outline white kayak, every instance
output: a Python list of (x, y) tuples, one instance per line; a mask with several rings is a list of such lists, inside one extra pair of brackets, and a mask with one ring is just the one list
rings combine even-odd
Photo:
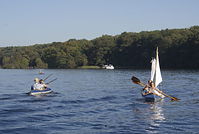
[(52, 92), (52, 89), (51, 88), (47, 88), (44, 90), (31, 90), (29, 93), (29, 95), (36, 95), (47, 94)]

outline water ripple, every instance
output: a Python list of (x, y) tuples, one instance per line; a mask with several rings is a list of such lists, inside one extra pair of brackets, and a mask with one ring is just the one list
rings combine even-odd
[[(44, 72), (56, 74), (59, 79), (59, 81), (50, 85), (54, 91), (52, 94), (39, 96), (30, 96), (26, 94), (29, 90), (30, 84), (32, 82), (33, 76), (38, 77), (34, 70), (1, 70), (2, 75), (6, 75), (10, 79), (6, 81), (0, 77), (0, 82), (4, 81), (0, 89), (0, 116), (1, 120), (0, 125), (0, 133), (17, 134), (37, 133), (40, 134), (63, 134), (67, 133), (78, 134), (117, 134), (146, 133), (180, 133), (184, 134), (189, 133), (195, 134), (199, 132), (198, 124), (199, 118), (198, 114), (199, 108), (199, 93), (198, 91), (199, 71), (163, 71), (162, 75), (164, 80), (160, 88), (164, 90), (167, 94), (180, 98), (181, 100), (177, 102), (173, 102), (168, 98), (155, 102), (147, 102), (141, 97), (140, 92), (141, 87), (138, 85), (134, 85), (130, 80), (133, 73), (140, 78), (143, 82), (147, 81), (150, 74), (150, 70), (114, 70), (110, 71), (98, 70), (76, 70), (70, 69), (68, 70), (46, 70)], [(17, 79), (19, 75), (21, 79)], [(14, 82), (15, 86), (12, 85)]]

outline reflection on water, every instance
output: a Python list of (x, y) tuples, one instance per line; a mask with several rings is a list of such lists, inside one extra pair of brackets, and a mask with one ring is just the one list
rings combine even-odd
[(163, 101), (162, 99), (161, 102), (159, 102), (151, 104), (151, 108), (150, 109), (154, 112), (151, 117), (151, 120), (157, 121), (161, 121), (165, 120), (165, 119), (162, 107)]
[(198, 123), (199, 117), (198, 119), (199, 96), (198, 92), (199, 82), (199, 71), (195, 72), (185, 71), (163, 71), (163, 75), (165, 79), (163, 83), (164, 87), (160, 88), (170, 94), (180, 98), (180, 101), (171, 102), (169, 98), (164, 98), (164, 100), (153, 103), (145, 102), (141, 95), (140, 96), (139, 86), (132, 83), (130, 79), (132, 75), (139, 76), (141, 80), (145, 81), (148, 80), (148, 76), (149, 70), (114, 70), (110, 71), (104, 70), (85, 70), (81, 69), (73, 70), (45, 70), (45, 75), (54, 74), (51, 78), (56, 77), (60, 80), (50, 84), (50, 86), (54, 92), (45, 96), (28, 96), (26, 93), (30, 91), (30, 86), (34, 77), (40, 77), (37, 70), (6, 70), (1, 69), (0, 85), (0, 134), (8, 133), (11, 134), (15, 133), (22, 134), (32, 133), (43, 134), (49, 133), (52, 134), (81, 134), (122, 134), (149, 134), (153, 133), (164, 134), (176, 134), (196, 134), (199, 130)]
[(149, 121), (149, 127), (147, 128), (146, 129), (147, 132), (150, 133), (157, 133), (156, 129), (155, 128), (159, 127), (162, 122), (164, 122), (166, 118), (165, 119), (164, 112), (164, 111), (162, 107), (164, 102), (163, 98), (162, 100), (160, 100), (157, 102), (145, 102), (148, 103), (150, 105), (150, 109), (151, 117), (150, 115), (148, 119)]

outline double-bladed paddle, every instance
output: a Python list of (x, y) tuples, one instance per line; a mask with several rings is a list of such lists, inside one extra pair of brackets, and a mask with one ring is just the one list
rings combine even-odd
[(52, 74), (48, 75), (45, 79), (42, 80), (44, 81), (48, 79), (49, 77), (53, 75), (54, 74)]
[(58, 79), (56, 78), (46, 83), (47, 84), (49, 84), (55, 81), (56, 80)]
[[(147, 85), (143, 83), (136, 77), (134, 76), (133, 75), (131, 79), (133, 83), (138, 84), (142, 86), (143, 86)], [(169, 95), (168, 95), (165, 93), (156, 89), (155, 87), (154, 90), (155, 90), (167, 97), (171, 98), (171, 100), (176, 101), (181, 100), (175, 97), (173, 97)]]

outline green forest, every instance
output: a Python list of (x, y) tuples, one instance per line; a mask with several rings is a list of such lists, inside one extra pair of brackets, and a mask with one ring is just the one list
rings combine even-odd
[(181, 29), (169, 29), (150, 31), (143, 31), (138, 33), (134, 32), (124, 32), (119, 35), (112, 36), (108, 35), (104, 35), (100, 37), (90, 40), (83, 39), (81, 40), (71, 39), (65, 42), (54, 42), (46, 44), (36, 44), (31, 46), (1, 47), (0, 50), (0, 67), (6, 69), (18, 69), (39, 68), (62, 69), (77, 68), (83, 66), (101, 66), (105, 64), (113, 64), (117, 68), (134, 68), (143, 69), (150, 68), (150, 62), (151, 58), (155, 56), (155, 50), (158, 45), (159, 51), (159, 56), (161, 68), (168, 69), (199, 69), (199, 26), (193, 26), (193, 27)]

